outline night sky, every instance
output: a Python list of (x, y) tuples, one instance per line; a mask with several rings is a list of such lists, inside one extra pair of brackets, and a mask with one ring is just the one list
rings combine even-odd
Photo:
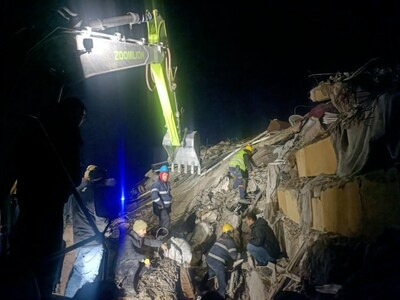
[[(286, 120), (292, 113), (305, 114), (313, 104), (308, 98), (309, 91), (320, 79), (310, 78), (309, 74), (342, 71), (353, 71), (373, 57), (380, 57), (390, 64), (399, 64), (400, 29), (400, 4), (396, 1), (285, 1), (253, 1), (243, 2), (221, 1), (159, 1), (157, 7), (166, 21), (173, 64), (178, 66), (177, 81), (178, 86), (177, 93), (179, 104), (185, 108), (184, 122), (187, 129), (199, 131), (203, 144), (214, 144), (226, 138), (244, 138), (251, 137), (265, 130), (270, 120), (275, 118)], [(66, 87), (65, 94), (81, 96), (88, 109), (88, 120), (82, 128), (85, 146), (83, 153), (84, 163), (97, 163), (107, 168), (112, 176), (118, 177), (123, 164), (129, 188), (150, 168), (150, 164), (165, 159), (161, 144), (164, 131), (160, 108), (155, 97), (147, 92), (144, 76), (144, 67), (90, 79), (82, 83)], [(120, 1), (26, 1), (3, 1), (2, 6), (6, 16), (2, 21), (8, 43), (8, 51), (20, 56), (35, 37), (57, 25), (55, 9), (66, 2), (85, 19), (110, 17), (124, 14), (128, 11), (141, 12), (147, 6), (141, 1), (124, 0)], [(23, 26), (30, 26), (36, 31), (20, 44), (15, 43), (14, 34)], [(140, 25), (131, 32), (126, 28), (119, 28), (123, 33), (136, 38), (143, 36), (144, 27)], [(11, 73), (9, 63), (2, 76), (12, 81), (12, 76), (6, 76), (5, 71)]]

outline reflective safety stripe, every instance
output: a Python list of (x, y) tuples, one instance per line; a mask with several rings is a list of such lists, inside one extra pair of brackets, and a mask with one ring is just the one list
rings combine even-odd
[(171, 204), (171, 201), (164, 201), (164, 204)]
[(155, 188), (154, 188), (150, 191), (153, 192), (159, 192), (159, 189)]
[(154, 199), (153, 202), (159, 202), (160, 200), (160, 198), (156, 198), (158, 199)]
[(214, 244), (220, 247), (229, 252), (233, 252), (237, 251), (236, 248), (231, 248), (229, 249), (224, 245), (218, 242), (217, 242)]
[(222, 248), (227, 251), (228, 251), (228, 248), (224, 245), (218, 242), (217, 242), (214, 244)]
[(222, 258), (218, 256), (213, 254), (214, 253), (209, 253), (208, 255), (213, 258), (225, 264), (225, 260)]
[(166, 191), (159, 191), (159, 194), (168, 194), (170, 192)]

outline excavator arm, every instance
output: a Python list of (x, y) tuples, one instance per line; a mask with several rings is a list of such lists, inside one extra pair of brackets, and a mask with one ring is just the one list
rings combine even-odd
[[(182, 131), (180, 127), (180, 117), (175, 92), (176, 85), (173, 80), (173, 76), (170, 67), (171, 62), (167, 39), (165, 23), (156, 9), (151, 14), (147, 12), (142, 16), (135, 13), (128, 13), (127, 15), (100, 20), (91, 21), (87, 26), (83, 26), (80, 30), (62, 28), (53, 32), (35, 46), (30, 55), (38, 58), (43, 65), (43, 58), (47, 57), (47, 62), (54, 72), (60, 72), (67, 82), (78, 81), (108, 73), (144, 66), (149, 69), (157, 91), (166, 125), (167, 132), (163, 140), (163, 145), (168, 154), (172, 170), (177, 166), (180, 173), (182, 165), (186, 174), (189, 168), (192, 174), (197, 170), (198, 175), (201, 171), (199, 154), (200, 150), (200, 141), (198, 133)], [(147, 22), (148, 35), (147, 39), (143, 38), (139, 40), (129, 39), (118, 33), (112, 34), (101, 33), (104, 29), (128, 24), (132, 25)]]
[[(181, 146), (181, 142), (179, 122), (179, 115), (174, 88), (174, 84), (171, 71), (168, 63), (166, 63), (164, 67), (161, 63), (154, 63), (150, 64), (151, 73), (155, 82), (163, 113), (170, 140), (171, 146), (176, 147)], [(159, 14), (157, 10), (153, 10), (153, 18), (147, 22), (148, 35), (148, 39), (151, 44), (167, 44), (167, 35), (165, 22)], [(169, 53), (167, 48), (166, 54)], [(172, 100), (173, 97), (174, 103)], [(175, 107), (172, 105), (175, 104)]]

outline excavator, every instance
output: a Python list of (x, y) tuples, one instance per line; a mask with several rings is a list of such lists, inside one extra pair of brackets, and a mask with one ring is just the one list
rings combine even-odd
[[(171, 55), (168, 43), (165, 22), (156, 8), (152, 12), (147, 11), (142, 15), (130, 12), (126, 15), (102, 19), (96, 19), (83, 24), (78, 15), (65, 8), (58, 11), (63, 17), (76, 20), (69, 28), (57, 28), (46, 36), (30, 50), (31, 61), (39, 61), (55, 73), (62, 74), (64, 82), (75, 82), (104, 74), (133, 68), (146, 67), (146, 79), (147, 85), (150, 90), (156, 89), (163, 113), (167, 130), (163, 139), (162, 144), (168, 155), (171, 170), (181, 172), (201, 175), (200, 152), (200, 138), (197, 131), (188, 132), (186, 129), (182, 129), (180, 111), (178, 105), (175, 91), (177, 86), (174, 80), (175, 75), (171, 63)], [(109, 34), (103, 32), (107, 29), (127, 25), (132, 26), (146, 22), (148, 37), (137, 40), (128, 38), (119, 33)]]
[[(180, 112), (175, 92), (176, 86), (174, 79), (175, 75), (171, 66), (171, 55), (168, 45), (165, 22), (157, 10), (147, 11), (142, 15), (131, 12), (122, 16), (103, 19), (97, 19), (84, 24), (75, 13), (66, 8), (58, 10), (60, 14), (66, 18), (75, 21), (68, 27), (58, 27), (45, 36), (28, 51), (26, 63), (22, 77), (18, 82), (25, 83), (29, 79), (29, 88), (17, 89), (18, 95), (13, 98), (11, 104), (24, 101), (24, 105), (17, 104), (16, 108), (23, 113), (29, 110), (34, 111), (36, 103), (30, 99), (26, 100), (22, 95), (35, 95), (30, 91), (39, 91), (40, 99), (46, 99), (41, 92), (42, 87), (49, 89), (53, 88), (52, 92), (60, 90), (59, 99), (61, 98), (64, 85), (75, 83), (92, 77), (133, 68), (146, 67), (147, 86), (152, 90), (154, 85), (158, 95), (166, 125), (167, 131), (163, 139), (162, 144), (168, 155), (168, 161), (173, 171), (188, 173), (201, 175), (200, 152), (200, 137), (196, 131), (190, 132), (182, 128)], [(57, 257), (95, 239), (104, 240), (103, 233), (99, 232), (81, 198), (77, 190), (73, 189), (73, 193), (94, 232), (93, 237), (52, 254), (53, 259)], [(147, 38), (142, 38), (138, 40), (127, 38), (119, 33), (111, 34), (103, 32), (107, 29), (127, 25), (132, 26), (142, 23), (147, 23)], [(8, 131), (12, 132), (8, 136), (13, 137), (12, 131), (15, 125), (9, 125)], [(13, 177), (8, 174), (7, 183)], [(73, 182), (69, 178), (71, 187)], [(10, 146), (10, 152), (14, 148)]]

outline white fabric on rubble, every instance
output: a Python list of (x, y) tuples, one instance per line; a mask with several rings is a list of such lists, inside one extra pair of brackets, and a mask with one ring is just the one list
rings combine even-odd
[(304, 145), (308, 144), (312, 142), (318, 137), (322, 135), (325, 131), (322, 126), (319, 119), (311, 116), (303, 126), (299, 134), (301, 138), (301, 143)]
[(192, 253), (191, 248), (188, 242), (185, 240), (181, 238), (171, 237), (170, 242), (171, 240), (171, 245), (168, 251), (166, 256), (171, 259), (175, 261), (179, 264), (190, 264), (190, 263), (192, 259)]

